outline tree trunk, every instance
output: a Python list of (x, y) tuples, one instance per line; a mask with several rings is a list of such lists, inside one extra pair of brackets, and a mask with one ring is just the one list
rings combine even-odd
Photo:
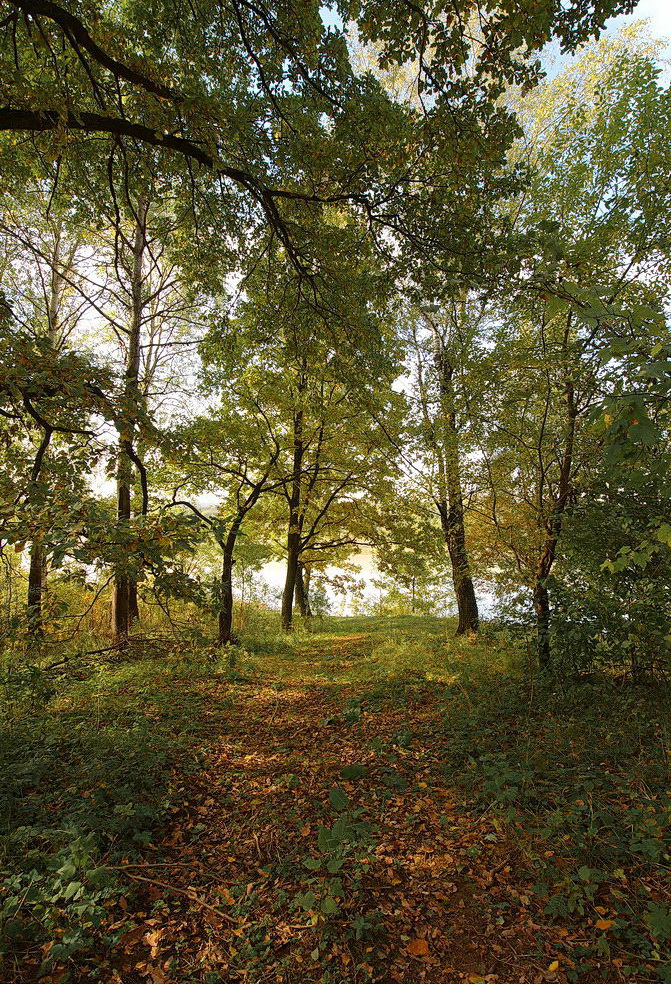
[(572, 474), (578, 410), (574, 385), (571, 373), (570, 352), (571, 320), (569, 315), (563, 339), (564, 381), (564, 395), (566, 419), (563, 450), (560, 468), (557, 497), (546, 520), (541, 486), (539, 490), (539, 516), (545, 527), (546, 537), (539, 560), (533, 594), (533, 602), (536, 621), (538, 654), (540, 667), (545, 670), (550, 670), (552, 661), (550, 632), (551, 622), (551, 608), (547, 584), (555, 559), (563, 524), (564, 515), (572, 492)]
[(438, 467), (438, 492), (436, 503), (451, 564), (453, 586), (458, 612), (457, 635), (479, 631), (479, 612), (469, 564), (464, 523), (464, 509), (460, 459), (459, 436), (454, 381), (454, 366), (450, 360), (445, 341), (437, 325), (429, 322), (433, 335), (433, 358), (437, 377), (440, 400), (439, 418), (435, 425), (431, 420), (428, 407), (429, 403), (420, 372), (420, 385), (423, 415), (429, 441), (435, 453)]
[(543, 579), (538, 579), (534, 585), (533, 600), (536, 622), (538, 655), (540, 667), (544, 670), (548, 669), (551, 661), (550, 638), (550, 607), (548, 590)]
[[(130, 630), (130, 602), (129, 579), (125, 569), (117, 569), (115, 577), (112, 610), (112, 628), (115, 639), (121, 641), (127, 638)], [(131, 513), (130, 490), (130, 481), (127, 477), (128, 469), (123, 467), (126, 462), (120, 461), (117, 479), (117, 521), (127, 527)]]
[[(478, 631), (479, 623), (479, 615), (477, 601), (468, 563), (463, 522), (463, 512), (459, 509), (450, 508), (447, 502), (444, 500), (437, 503), (444, 535), (451, 563), (453, 587), (457, 604), (458, 618), (457, 635)], [(456, 497), (457, 504), (460, 497)]]
[(299, 409), (295, 414), (293, 423), (294, 435), (294, 444), (291, 493), (289, 499), (289, 524), (287, 536), (287, 569), (281, 609), (281, 627), (284, 632), (292, 631), (293, 605), (302, 544), (301, 529), (302, 524), (300, 511), (301, 501), (301, 485), (304, 449), (303, 444), (303, 410)]
[(442, 340), (436, 335), (435, 361), (438, 375), (441, 406), (442, 453), (439, 457), (440, 476), (439, 480), (441, 497), (437, 504), (451, 564), (453, 585), (458, 613), (457, 635), (478, 631), (479, 615), (476, 596), (470, 570), (465, 535), (463, 495), (459, 454), (459, 434), (457, 422), (453, 376), (454, 369), (442, 344)]
[(291, 631), (293, 626), (293, 602), (296, 589), (300, 550), (300, 532), (291, 523), (287, 539), (287, 567), (285, 583), (282, 599), (281, 620), (282, 630), (286, 632)]
[(230, 533), (223, 547), (222, 570), (220, 588), (220, 605), (218, 619), (218, 644), (223, 646), (234, 641), (233, 628), (233, 590), (232, 575), (234, 562), (233, 558), (236, 538), (235, 534)]
[(309, 587), (310, 573), (300, 560), (297, 567), (294, 596), (294, 600), (300, 615), (304, 618), (308, 618), (312, 617), (312, 613), (309, 598)]
[(302, 564), (299, 562), (297, 566), (294, 591), (294, 604), (301, 616), (305, 617), (305, 594)]
[(140, 616), (139, 611), (138, 594), (137, 581), (134, 579), (129, 579), (129, 622), (132, 626), (132, 623), (139, 620)]
[[(36, 536), (31, 543), (27, 599), (27, 615), (29, 635), (34, 639), (43, 637), (43, 600), (46, 586), (47, 570), (47, 552), (42, 538)], [(55, 230), (55, 234), (51, 265), (51, 275), (47, 306), (47, 337), (52, 347), (57, 350), (59, 343), (60, 318), (65, 282), (61, 266), (71, 267), (76, 247), (71, 251), (69, 259), (63, 256), (62, 229), (59, 224)], [(50, 426), (44, 434), (34, 461), (31, 482), (36, 484), (45, 461), (52, 435)]]
[(310, 618), (312, 617), (312, 611), (310, 601), (310, 587), (311, 573), (310, 569), (301, 564), (301, 568), (303, 577), (303, 586), (304, 612), (305, 617)]
[(43, 612), (42, 608), (45, 567), (45, 553), (43, 545), (39, 539), (34, 539), (31, 544), (30, 551), (30, 562), (28, 580), (27, 607), (28, 630), (31, 639), (37, 640), (43, 637)]
[[(123, 534), (127, 531), (131, 517), (131, 486), (133, 473), (131, 456), (135, 425), (132, 408), (136, 406), (139, 398), (139, 386), (140, 346), (143, 304), (143, 259), (146, 242), (145, 227), (147, 208), (144, 200), (139, 200), (133, 247), (133, 266), (131, 276), (131, 298), (132, 302), (125, 376), (124, 393), (128, 406), (128, 417), (120, 423), (119, 444), (119, 460), (117, 472), (117, 519)], [(121, 641), (128, 636), (132, 619), (139, 616), (137, 605), (137, 585), (129, 576), (126, 563), (119, 565), (115, 574), (112, 623), (114, 637)]]

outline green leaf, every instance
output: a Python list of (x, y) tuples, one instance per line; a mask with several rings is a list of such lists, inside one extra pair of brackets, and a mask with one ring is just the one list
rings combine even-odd
[(349, 799), (343, 790), (336, 787), (329, 790), (329, 797), (332, 807), (338, 811), (347, 809), (349, 805)]
[(361, 778), (366, 775), (368, 771), (367, 768), (359, 764), (352, 764), (343, 768), (340, 773), (342, 777), (348, 780), (356, 780)]
[(330, 915), (335, 914), (339, 912), (339, 906), (335, 898), (328, 896), (322, 903), (321, 910), (324, 915)]
[(315, 894), (311, 891), (297, 895), (295, 901), (297, 905), (298, 905), (306, 911), (310, 910), (314, 907), (315, 899)]
[(656, 903), (649, 905), (645, 918), (647, 924), (653, 937), (659, 941), (665, 941), (671, 937), (671, 911), (664, 906)]

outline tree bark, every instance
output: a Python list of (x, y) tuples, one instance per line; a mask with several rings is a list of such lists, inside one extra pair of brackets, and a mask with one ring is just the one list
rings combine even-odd
[(533, 604), (536, 618), (537, 644), (539, 664), (544, 671), (551, 669), (552, 658), (550, 633), (551, 623), (551, 607), (547, 581), (554, 563), (565, 514), (572, 491), (572, 475), (578, 411), (576, 395), (569, 362), (570, 350), (571, 320), (569, 316), (563, 338), (562, 350), (564, 365), (564, 383), (565, 429), (562, 456), (560, 466), (557, 496), (545, 520), (542, 491), (543, 485), (539, 486), (539, 518), (545, 521), (546, 540), (542, 545), (533, 592)]
[[(136, 406), (139, 398), (140, 343), (143, 305), (143, 261), (146, 242), (145, 227), (147, 208), (144, 200), (139, 200), (133, 247), (133, 264), (131, 276), (131, 312), (124, 386), (124, 394), (128, 403), (128, 417), (119, 424), (119, 459), (117, 473), (117, 520), (123, 534), (128, 528), (131, 517), (131, 486), (133, 473), (131, 456), (135, 422), (132, 408)], [(113, 597), (112, 631), (117, 640), (122, 641), (128, 636), (134, 609), (137, 613), (137, 586), (128, 575), (126, 557), (124, 564), (119, 566), (115, 574)]]
[(302, 564), (301, 566), (303, 578), (303, 588), (304, 606), (305, 610), (304, 613), (306, 618), (311, 618), (313, 614), (312, 612), (310, 600), (310, 590), (311, 572), (309, 568)]
[(220, 605), (218, 620), (218, 644), (223, 646), (233, 641), (233, 586), (232, 581), (233, 561), (234, 539), (232, 543), (229, 538), (224, 546), (222, 562)]
[(538, 655), (540, 667), (545, 671), (550, 667), (551, 659), (550, 636), (550, 609), (549, 594), (544, 581), (539, 578), (534, 585), (533, 602), (536, 619), (537, 643)]
[[(287, 566), (285, 584), (282, 598), (281, 617), (281, 627), (284, 632), (292, 631), (294, 597), (302, 544), (301, 529), (301, 484), (304, 452), (303, 437), (303, 410), (299, 409), (294, 415), (293, 427), (294, 433), (294, 443), (291, 492), (289, 498), (289, 524), (287, 536)], [(304, 382), (300, 382), (299, 393), (304, 387)]]
[(459, 454), (459, 435), (455, 402), (453, 375), (454, 369), (448, 358), (439, 334), (435, 332), (435, 363), (438, 376), (441, 412), (442, 447), (438, 458), (440, 495), (437, 505), (451, 564), (453, 585), (458, 613), (457, 635), (478, 631), (479, 619), (477, 600), (471, 575), (465, 536), (463, 495)]
[[(47, 550), (43, 539), (36, 535), (31, 543), (27, 598), (27, 617), (29, 634), (32, 639), (40, 639), (43, 635), (43, 599), (46, 587), (47, 567)], [(72, 249), (69, 258), (63, 255), (62, 228), (58, 225), (55, 230), (52, 256), (50, 265), (51, 273), (46, 313), (47, 317), (47, 338), (55, 350), (58, 346), (59, 340), (60, 320), (65, 284), (61, 266), (71, 267), (77, 246)], [(36, 483), (45, 462), (52, 436), (52, 429), (44, 432), (34, 461), (31, 478), (31, 485)]]
[(128, 593), (129, 591), (129, 618), (130, 624), (139, 620), (140, 616), (139, 609), (138, 594), (137, 581), (131, 578), (129, 581)]
[(479, 623), (479, 615), (476, 596), (468, 562), (463, 521), (463, 512), (459, 508), (459, 496), (453, 496), (451, 507), (445, 500), (436, 502), (451, 563), (453, 588), (457, 605), (458, 617), (457, 635), (478, 631)]
[(288, 632), (293, 629), (293, 604), (296, 585), (300, 551), (300, 533), (294, 529), (291, 519), (287, 542), (287, 567), (285, 583), (282, 599), (281, 618), (281, 626), (283, 631)]
[(299, 561), (297, 568), (294, 595), (294, 601), (300, 615), (304, 618), (308, 618), (312, 617), (312, 613), (309, 598), (309, 587), (310, 573), (308, 569)]
[(33, 539), (30, 548), (30, 559), (28, 580), (27, 607), (28, 631), (31, 639), (38, 640), (43, 637), (43, 611), (42, 607), (46, 557), (44, 547), (40, 539)]

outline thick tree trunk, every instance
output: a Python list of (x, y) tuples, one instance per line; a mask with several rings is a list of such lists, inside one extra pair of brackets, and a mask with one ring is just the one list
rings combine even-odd
[(437, 503), (444, 535), (451, 563), (453, 587), (457, 604), (458, 618), (457, 635), (478, 631), (479, 623), (479, 615), (477, 601), (469, 567), (465, 539), (462, 510), (458, 507), (460, 496), (455, 496), (457, 508), (451, 508), (445, 500)]
[(300, 551), (300, 533), (294, 523), (298, 520), (292, 520), (287, 539), (287, 567), (285, 583), (282, 599), (281, 618), (282, 631), (291, 631), (293, 623), (293, 604), (296, 588)]
[(27, 599), (27, 609), (28, 629), (30, 638), (34, 640), (40, 639), (43, 635), (43, 593), (46, 557), (42, 542), (37, 539), (31, 543)]
[[(119, 461), (117, 473), (117, 519), (122, 530), (127, 530), (131, 518), (132, 448), (135, 425), (132, 407), (138, 404), (139, 394), (140, 347), (143, 305), (143, 262), (145, 243), (146, 204), (141, 199), (139, 203), (133, 247), (133, 267), (131, 275), (131, 316), (129, 329), (124, 391), (129, 406), (127, 419), (120, 425), (119, 444)], [(112, 622), (112, 631), (117, 640), (122, 641), (128, 636), (132, 619), (139, 616), (137, 605), (137, 585), (129, 577), (126, 564), (121, 564), (115, 573)]]

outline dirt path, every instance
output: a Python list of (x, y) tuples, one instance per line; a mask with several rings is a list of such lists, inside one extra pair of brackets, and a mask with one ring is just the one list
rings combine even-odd
[[(124, 929), (107, 981), (156, 984), (229, 981), (340, 984), (369, 981), (514, 982), (565, 980), (553, 963), (553, 938), (559, 931), (536, 925), (524, 884), (515, 884), (516, 852), (488, 817), (471, 812), (447, 784), (441, 772), (440, 744), (445, 742), (438, 689), (425, 682), (404, 689), (267, 682), (263, 685), (221, 683), (220, 698), (230, 706), (221, 733), (213, 737), (204, 770), (184, 780), (183, 803), (175, 809), (169, 829), (143, 865), (126, 870), (137, 893), (118, 917)], [(337, 655), (347, 658), (346, 644)]]

